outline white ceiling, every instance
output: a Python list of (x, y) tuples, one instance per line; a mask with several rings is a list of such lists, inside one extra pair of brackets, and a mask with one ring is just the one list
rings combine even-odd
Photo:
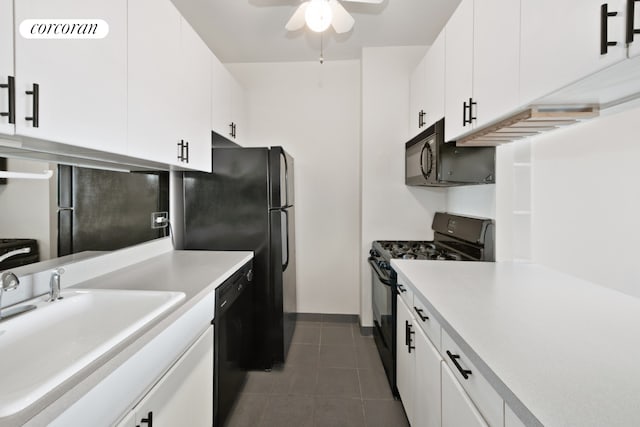
[[(183, 15), (187, 19), (223, 63), (243, 62), (272, 62), (317, 60), (320, 55), (320, 36), (306, 28), (289, 34), (283, 27), (299, 5), (301, 0), (172, 0)], [(384, 0), (382, 4), (342, 3), (355, 19), (355, 26), (349, 33), (338, 35), (331, 29), (324, 33), (324, 60), (351, 59), (361, 58), (361, 47), (430, 45), (433, 41), (461, 0)]]

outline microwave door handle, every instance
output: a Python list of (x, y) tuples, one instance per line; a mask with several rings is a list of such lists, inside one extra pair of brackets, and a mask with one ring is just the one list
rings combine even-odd
[[(429, 178), (430, 175), (432, 170), (432, 151), (429, 143), (425, 142), (420, 155), (420, 169), (422, 174), (424, 178)], [(426, 172), (424, 166), (424, 162), (425, 152), (426, 152), (428, 156), (428, 160), (429, 168)]]

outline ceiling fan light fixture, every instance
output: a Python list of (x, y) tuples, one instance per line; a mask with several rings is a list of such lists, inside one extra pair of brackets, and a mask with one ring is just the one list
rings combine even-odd
[(308, 27), (315, 32), (323, 32), (331, 25), (332, 17), (332, 11), (328, 1), (326, 0), (311, 0), (308, 5), (305, 12), (305, 20)]

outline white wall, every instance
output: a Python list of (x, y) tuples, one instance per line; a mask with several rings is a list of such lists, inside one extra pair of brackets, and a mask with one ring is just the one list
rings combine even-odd
[(296, 237), (298, 312), (355, 314), (359, 311), (360, 172), (360, 61), (328, 61), (321, 65), (317, 62), (238, 64), (228, 65), (231, 71), (246, 88), (249, 127), (248, 138), (254, 146), (282, 145), (295, 159)]
[(491, 218), (495, 218), (496, 214), (496, 185), (492, 184), (487, 185), (467, 186), (450, 188), (448, 191), (447, 202), (447, 211), (452, 213)]
[(596, 119), (537, 137), (532, 140), (532, 215), (533, 257), (534, 261), (591, 281), (640, 297), (640, 177), (640, 107), (635, 107), (627, 111)]
[[(50, 186), (57, 181), (55, 175), (49, 181), (39, 180), (10, 179), (7, 185), (0, 186), (0, 238), (28, 238), (38, 240), (41, 261), (56, 256), (57, 236), (57, 225), (51, 223), (52, 219), (50, 215), (52, 203), (56, 204), (55, 195)], [(48, 164), (40, 162), (16, 159), (7, 159), (7, 169), (16, 172), (27, 172), (40, 173), (53, 167)]]
[(397, 47), (392, 48), (364, 48), (362, 56), (362, 235), (358, 260), (362, 271), (360, 302), (360, 313), (362, 326), (372, 326), (371, 299), (371, 271), (366, 259), (373, 240), (392, 240), (405, 239), (409, 240), (432, 239), (431, 224), (434, 213), (446, 207), (446, 189), (407, 187), (404, 183), (404, 146), (409, 134), (409, 75), (426, 51), (424, 47)]

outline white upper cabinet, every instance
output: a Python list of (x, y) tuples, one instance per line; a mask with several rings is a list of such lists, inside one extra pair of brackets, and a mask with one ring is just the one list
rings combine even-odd
[(15, 94), (14, 81), (13, 46), (13, 0), (0, 0), (0, 133), (12, 135), (15, 131), (15, 105), (10, 102)]
[(181, 16), (169, 0), (130, 0), (128, 4), (129, 10), (128, 78), (129, 86), (128, 106), (129, 110), (128, 138), (130, 155), (170, 164), (179, 164), (180, 139), (181, 75), (181, 37)]
[(426, 76), (425, 91), (426, 89), (425, 115), (423, 121), (425, 126), (428, 127), (445, 116), (445, 32), (442, 31), (429, 49), (426, 55)]
[(240, 84), (221, 62), (214, 56), (211, 76), (212, 82), (211, 91), (212, 97), (211, 122), (213, 130), (217, 133), (234, 142), (239, 143), (246, 137), (246, 116), (244, 95), (244, 89)]
[(128, 142), (130, 155), (184, 168), (210, 171), (211, 166), (210, 155), (210, 55), (206, 46), (191, 27), (184, 20), (169, 0), (129, 0), (129, 21), (128, 78), (129, 88), (128, 105), (129, 109)]
[(182, 19), (181, 35), (181, 54), (182, 58), (180, 62), (182, 70), (186, 74), (181, 78), (182, 86), (179, 111), (182, 121), (180, 132), (188, 144), (188, 168), (211, 171), (211, 116), (211, 66), (212, 54), (208, 48), (188, 22)]
[(446, 41), (446, 71), (445, 92), (446, 96), (445, 109), (445, 139), (449, 141), (471, 129), (471, 124), (468, 113), (470, 100), (473, 95), (473, 26), (474, 0), (463, 0), (454, 13), (445, 27)]
[(446, 39), (446, 66), (445, 139), (453, 140), (477, 127), (482, 126), (517, 108), (519, 103), (520, 7), (519, 1), (509, 0), (463, 0), (445, 27)]
[[(15, 25), (15, 63), (16, 119), (15, 134), (121, 154), (126, 154), (127, 91), (127, 2), (123, 0), (104, 1), (100, 0), (21, 0), (14, 2)], [(102, 19), (110, 25), (108, 34), (104, 39), (62, 40), (26, 39), (19, 34), (18, 24), (24, 20), (37, 18), (86, 19)], [(6, 40), (3, 35), (1, 42), (4, 57)], [(5, 21), (6, 17), (2, 12), (0, 19)], [(7, 28), (3, 22), (1, 32)]]
[(410, 110), (409, 127), (409, 138), (411, 138), (419, 133), (426, 128), (425, 118), (426, 114), (428, 99), (431, 94), (427, 94), (427, 87), (428, 82), (427, 73), (427, 55), (425, 55), (413, 71), (410, 78), (410, 93), (409, 106)]
[(410, 138), (424, 130), (438, 120), (444, 117), (445, 53), (445, 35), (443, 30), (439, 35), (412, 73), (410, 81), (410, 111), (409, 134)]
[(480, 127), (498, 118), (502, 115), (516, 108), (519, 103), (519, 64), (520, 46), (519, 42), (520, 26), (520, 0), (476, 0), (474, 8), (473, 102), (475, 102), (473, 113), (476, 118), (473, 126)]
[(246, 110), (245, 93), (244, 87), (232, 76), (231, 116), (231, 120), (233, 124), (233, 134), (232, 138), (235, 142), (240, 144), (246, 140), (247, 120)]
[(629, 0), (629, 6), (633, 8), (627, 10), (627, 12), (633, 12), (628, 14), (626, 28), (626, 41), (628, 44), (628, 54), (629, 58), (640, 56), (640, 33), (636, 34), (634, 30), (640, 30), (640, 4), (636, 5), (636, 1)]
[(212, 60), (211, 85), (211, 100), (212, 104), (211, 113), (211, 121), (212, 129), (217, 133), (231, 139), (231, 127), (232, 105), (231, 101), (232, 95), (232, 87), (233, 79), (230, 73), (217, 57), (213, 56)]
[[(521, 57), (521, 103), (529, 103), (537, 99), (602, 69), (625, 59), (627, 55), (625, 40), (626, 16), (626, 0), (621, 0), (574, 0), (522, 0)], [(602, 6), (606, 6), (606, 12), (615, 16), (602, 16), (605, 12)]]

